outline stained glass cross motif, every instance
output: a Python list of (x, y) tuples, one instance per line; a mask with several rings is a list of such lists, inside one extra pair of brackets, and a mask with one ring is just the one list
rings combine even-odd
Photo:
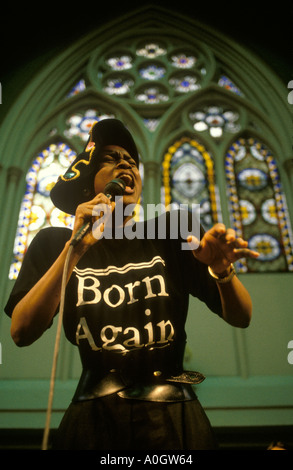
[(261, 234), (252, 236), (249, 242), (249, 246), (254, 250), (258, 251), (259, 255), (259, 261), (271, 261), (277, 259), (281, 253), (281, 249), (280, 244), (278, 240), (268, 234)]
[(255, 208), (253, 204), (246, 200), (239, 200), (239, 205), (241, 216), (243, 226), (244, 225), (250, 224), (255, 218), (256, 217), (256, 213)]
[(186, 164), (181, 166), (173, 173), (173, 183), (176, 187), (178, 191), (187, 198), (194, 198), (201, 191), (203, 187), (206, 183), (205, 177), (203, 173), (196, 165), (189, 163), (184, 163)]
[(238, 178), (239, 184), (248, 189), (252, 191), (257, 190), (264, 188), (267, 184), (267, 180), (268, 176), (265, 172), (257, 168), (248, 168), (243, 170), (238, 174)]

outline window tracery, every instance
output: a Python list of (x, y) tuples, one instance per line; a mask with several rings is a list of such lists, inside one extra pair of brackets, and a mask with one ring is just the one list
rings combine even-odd
[[(198, 42), (193, 44), (176, 37), (162, 35), (145, 37), (123, 42), (116, 46), (112, 40), (106, 52), (93, 51), (88, 65), (84, 69), (78, 81), (73, 82), (64, 100), (75, 100), (75, 111), (63, 112), (63, 125), (61, 133), (56, 123), (52, 122), (51, 133), (47, 135), (53, 139), (58, 135), (63, 135), (69, 145), (64, 152), (55, 142), (38, 156), (42, 155), (42, 165), (46, 165), (45, 153), (63, 158), (64, 168), (68, 166), (76, 141), (82, 147), (88, 136), (88, 131), (95, 121), (117, 116), (115, 112), (103, 112), (102, 107), (85, 99), (81, 107), (78, 100), (90, 90), (97, 91), (100, 103), (113, 103), (112, 110), (118, 102), (122, 116), (124, 104), (128, 107), (150, 137), (160, 132), (162, 119), (170, 118), (181, 136), (170, 145), (168, 135), (162, 135), (168, 150), (162, 155), (144, 155), (146, 161), (154, 158), (162, 162), (162, 200), (166, 205), (183, 203), (200, 205), (203, 225), (206, 229), (222, 219), (221, 207), (226, 201), (220, 200), (216, 170), (221, 164), (225, 167), (228, 189), (228, 201), (232, 227), (242, 236), (249, 239), (250, 246), (262, 250), (259, 261), (239, 263), (239, 272), (293, 270), (292, 249), (292, 237), (286, 200), (281, 186), (277, 161), (259, 141), (237, 140), (237, 136), (248, 130), (241, 114), (246, 113), (244, 99), (248, 100), (245, 89), (237, 83), (230, 68), (227, 74), (222, 63), (218, 64), (212, 49)], [(25, 250), (34, 233), (46, 224), (57, 224), (70, 225), (70, 219), (53, 211), (44, 198), (48, 197), (43, 189), (52, 183), (53, 172), (57, 176), (57, 167), (49, 165), (37, 168), (35, 160), (27, 175), (27, 189), (21, 206), (10, 277), (16, 277)], [(235, 141), (227, 153), (223, 149), (216, 155), (208, 149), (208, 142), (221, 146), (235, 134)], [(218, 87), (218, 94), (203, 98), (202, 94), (210, 85)], [(172, 109), (184, 100), (185, 107), (176, 118)], [(201, 93), (201, 99), (198, 105), (197, 93)], [(43, 171), (47, 173), (42, 180), (41, 176)], [(59, 174), (63, 172), (62, 163)], [(33, 174), (34, 182), (30, 182)]]

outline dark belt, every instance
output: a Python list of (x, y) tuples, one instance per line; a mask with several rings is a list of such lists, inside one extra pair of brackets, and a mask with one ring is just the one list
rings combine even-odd
[(126, 399), (130, 399), (150, 401), (159, 402), (173, 402), (194, 400), (196, 396), (190, 384), (170, 383), (166, 383), (158, 385), (153, 384), (149, 385), (143, 384), (137, 384), (133, 386), (119, 392), (118, 393), (119, 396)]
[(171, 402), (191, 400), (196, 398), (192, 385), (201, 383), (206, 378), (198, 372), (184, 371), (181, 375), (165, 377), (161, 371), (154, 371), (151, 377), (149, 376), (147, 380), (141, 380), (136, 381), (128, 378), (123, 374), (113, 369), (102, 377), (98, 377), (95, 371), (91, 370), (84, 370), (73, 398), (73, 402), (88, 400), (102, 397), (116, 393), (122, 398), (131, 399), (161, 402)]

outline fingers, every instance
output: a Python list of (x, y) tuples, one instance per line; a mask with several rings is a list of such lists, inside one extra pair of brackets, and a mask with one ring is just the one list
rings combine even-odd
[(206, 233), (201, 242), (195, 237), (191, 235), (186, 239), (190, 247), (193, 251), (196, 257), (205, 258), (211, 254), (207, 249), (208, 245), (213, 255), (213, 260), (223, 258), (223, 257), (230, 262), (234, 262), (242, 258), (257, 258), (260, 254), (248, 248), (248, 242), (240, 237), (236, 237), (236, 233), (234, 229), (228, 228), (227, 230), (224, 224), (220, 223), (215, 225), (209, 230)]
[(101, 193), (96, 195), (92, 200), (78, 206), (76, 213), (76, 218), (80, 219), (87, 220), (101, 216), (105, 212), (110, 208), (112, 213), (115, 207), (115, 203), (110, 200), (107, 196)]
[(227, 244), (231, 247), (238, 248), (244, 248), (248, 246), (248, 242), (244, 240), (240, 237), (236, 238), (236, 233), (234, 229), (230, 228), (226, 229), (225, 225), (223, 224), (216, 224), (211, 230), (211, 235), (215, 236), (217, 238), (222, 242)]
[(233, 249), (233, 254), (235, 258), (233, 262), (242, 258), (257, 258), (259, 255), (259, 253), (248, 248), (248, 242), (240, 237), (236, 239), (236, 234), (234, 230), (229, 228), (223, 232), (221, 227), (219, 232), (220, 234), (218, 237), (226, 246), (229, 250)]
[[(84, 223), (90, 222), (92, 226), (91, 232), (93, 233), (93, 228), (95, 225), (96, 232), (100, 234), (104, 231), (104, 227), (105, 223), (109, 220), (112, 213), (115, 207), (115, 203), (110, 200), (104, 193), (100, 193), (91, 200), (79, 205), (76, 210), (74, 227), (73, 234), (77, 232)], [(100, 236), (95, 238), (100, 238)]]
[(242, 258), (250, 258), (255, 259), (259, 257), (259, 253), (255, 251), (251, 250), (247, 248), (243, 248), (245, 249), (234, 249), (233, 252), (236, 258), (236, 260), (238, 260)]
[(187, 237), (187, 241), (190, 249), (194, 251), (196, 251), (200, 249), (201, 247), (200, 242), (195, 236), (191, 235)]
[(115, 207), (115, 203), (114, 202), (110, 202), (110, 204), (102, 203), (97, 204), (91, 209), (92, 213), (92, 218), (94, 219), (99, 218), (105, 216), (109, 216), (113, 211)]
[(102, 203), (110, 205), (112, 200), (103, 193), (100, 193), (96, 195), (90, 202), (94, 205)]
[(218, 223), (219, 224), (215, 224), (209, 231), (211, 235), (217, 238), (219, 238), (225, 235), (226, 231), (226, 228), (224, 224)]
[(214, 227), (215, 229), (214, 236), (222, 241), (224, 241), (228, 243), (234, 242), (236, 239), (236, 237), (235, 230), (230, 228), (226, 229), (226, 227), (222, 224), (218, 224)]

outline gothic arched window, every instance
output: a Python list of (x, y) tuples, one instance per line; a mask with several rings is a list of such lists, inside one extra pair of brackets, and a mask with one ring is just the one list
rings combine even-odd
[(168, 152), (165, 154), (162, 166), (162, 179), (163, 183), (162, 192), (162, 199), (165, 205), (176, 207), (182, 204), (189, 206), (191, 210), (198, 210), (192, 205), (199, 205), (201, 221), (205, 229), (209, 229), (214, 223), (218, 222), (221, 218), (218, 196), (218, 191), (215, 182), (214, 164), (210, 155), (200, 143), (193, 139), (187, 137), (183, 137), (168, 148)]
[[(255, 247), (262, 250), (260, 260), (239, 264), (238, 268), (241, 272), (276, 271), (292, 271), (292, 236), (284, 189), (280, 189), (281, 166), (277, 159), (286, 159), (285, 139), (283, 111), (274, 83), (267, 78), (268, 71), (251, 59), (250, 54), (235, 47), (212, 31), (202, 34), (203, 30), (178, 19), (166, 18), (162, 15), (159, 22), (150, 14), (148, 21), (142, 21), (138, 29), (136, 17), (129, 21), (127, 30), (121, 22), (114, 30), (110, 27), (83, 41), (80, 47), (74, 46), (53, 68), (55, 75), (54, 83), (42, 79), (44, 103), (34, 102), (38, 112), (38, 136), (31, 132), (30, 153), (26, 154), (28, 182), (20, 212), (10, 277), (16, 278), (25, 249), (36, 232), (47, 224), (60, 223), (60, 216), (52, 219), (48, 195), (41, 193), (43, 174), (49, 188), (53, 175), (57, 176), (57, 168), (47, 164), (46, 169), (30, 162), (38, 152), (31, 149), (56, 148), (60, 155), (59, 141), (68, 147), (68, 159), (82, 150), (88, 137), (88, 130), (94, 121), (111, 117), (121, 119), (129, 128), (138, 144), (144, 181), (143, 203), (200, 204), (202, 223), (206, 229), (219, 220), (231, 225)], [(283, 147), (279, 155), (274, 157), (260, 142), (266, 142), (269, 148)], [(254, 145), (249, 143), (242, 135), (255, 135)], [(272, 123), (273, 119), (281, 121), (276, 131)], [(33, 105), (34, 94), (30, 98), (30, 110)], [(30, 184), (31, 174), (36, 179)]]
[(14, 280), (17, 276), (25, 253), (29, 244), (37, 232), (42, 228), (50, 226), (57, 226), (72, 227), (73, 217), (61, 211), (54, 206), (49, 196), (50, 191), (59, 175), (64, 172), (74, 159), (76, 155), (74, 151), (67, 145), (62, 142), (57, 144), (52, 144), (47, 148), (40, 152), (33, 162), (26, 176), (26, 190), (21, 204), (13, 253), (13, 260), (10, 269), (9, 277)]
[(259, 252), (261, 256), (256, 260), (243, 260), (238, 263), (240, 272), (285, 271), (293, 271), (293, 240), (286, 200), (282, 186), (276, 160), (267, 147), (254, 138), (240, 138), (232, 144), (226, 156), (225, 164), (231, 223), (237, 234), (247, 240), (250, 248)]

